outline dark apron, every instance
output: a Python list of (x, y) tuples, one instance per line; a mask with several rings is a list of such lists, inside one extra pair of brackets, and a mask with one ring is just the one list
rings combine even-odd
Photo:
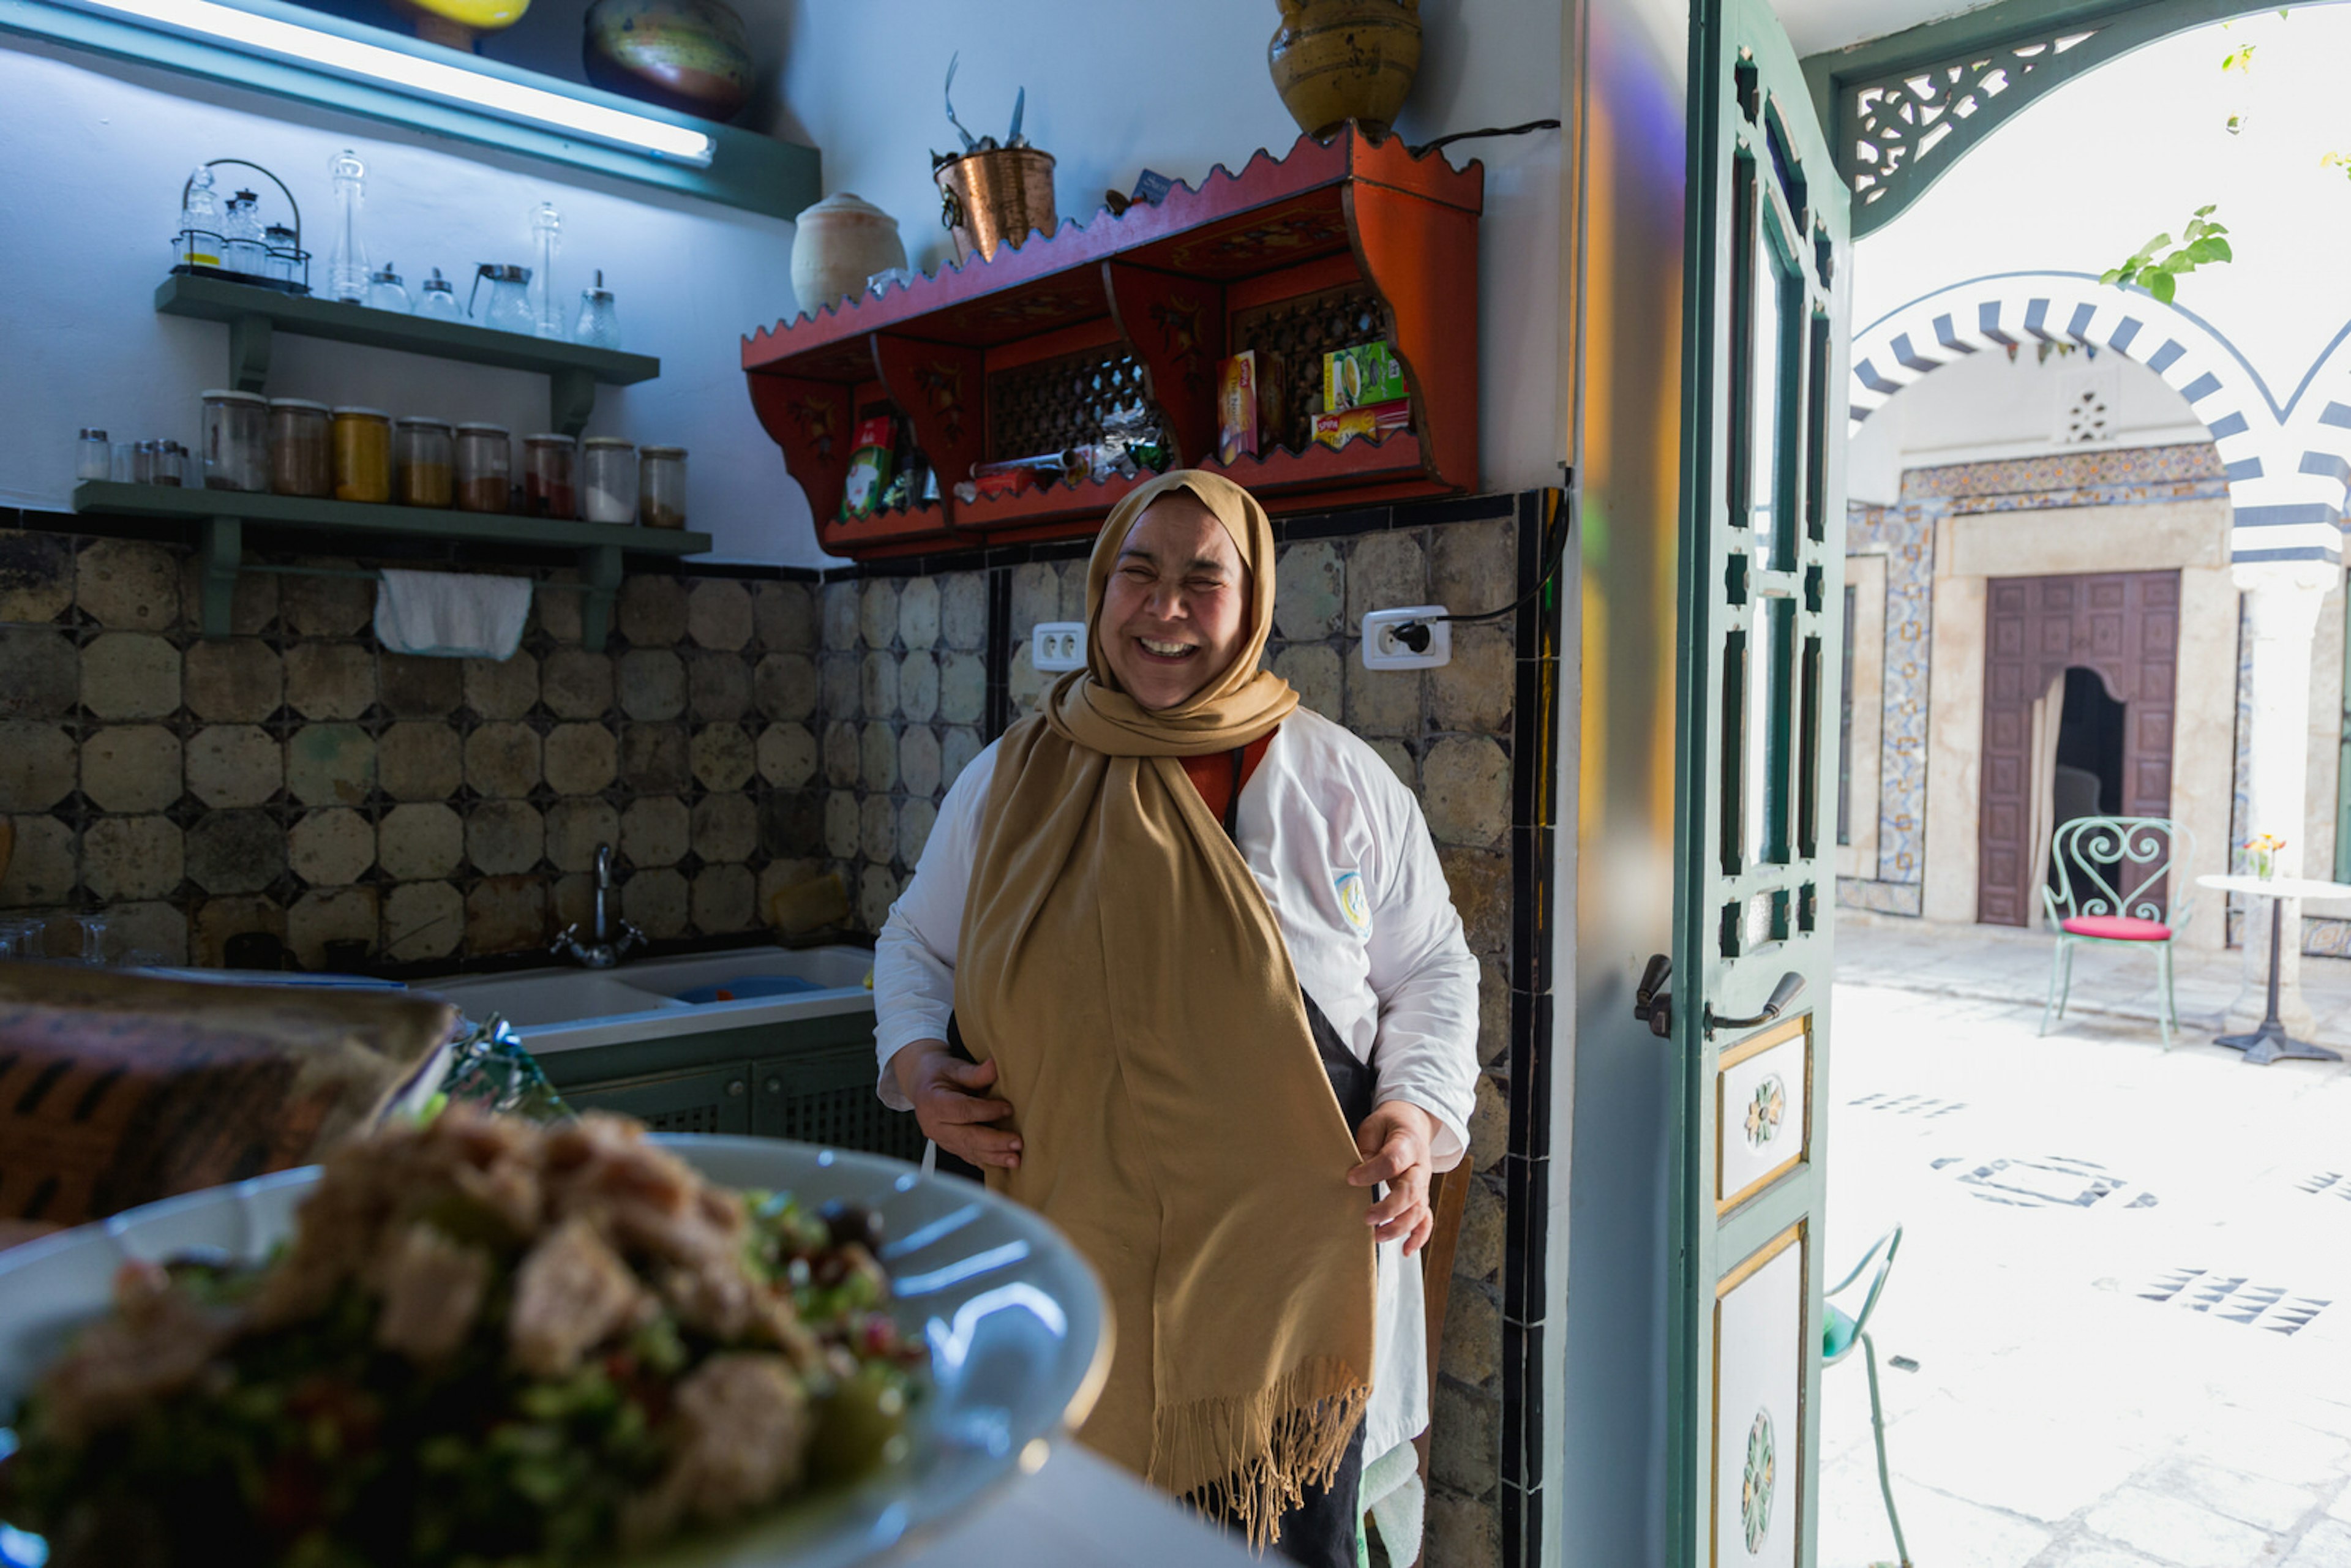
[[(1325, 1014), (1301, 986), (1301, 998), (1311, 1037), (1351, 1135), (1370, 1115), (1376, 1103), (1376, 1076), (1371, 1065), (1355, 1058)], [(1223, 820), (1224, 830), (1237, 844), (1238, 802), (1244, 763), (1243, 749), (1236, 748), (1229, 755), (1233, 784)], [(985, 1179), (979, 1168), (944, 1149), (936, 1150), (936, 1169), (978, 1181)], [(950, 1014), (946, 1038), (951, 1052), (965, 1061), (976, 1061), (965, 1044), (956, 1019)]]

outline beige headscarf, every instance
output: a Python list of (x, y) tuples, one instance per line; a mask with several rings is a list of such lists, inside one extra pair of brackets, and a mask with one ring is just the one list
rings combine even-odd
[[(1275, 561), (1270, 521), (1254, 497), (1220, 476), (1177, 470), (1139, 487), (1113, 511), (1097, 540), (1088, 577), (1089, 667), (1056, 685), (1044, 716), (1014, 725), (1002, 739), (977, 848), (956, 963), (956, 1015), (974, 1055), (995, 1061), (1024, 1147), (1018, 1170), (988, 1172), (990, 1185), (1040, 1211), (1068, 1233), (1104, 1279), (1118, 1341), (1111, 1375), (1081, 1438), (1166, 1490), (1236, 1515), (1262, 1547), (1306, 1485), (1329, 1483), (1365, 1403), (1373, 1373), (1374, 1247), (1363, 1192), (1344, 1181), (1359, 1156), (1311, 1039), (1298, 982), (1276, 921), (1251, 873), (1176, 759), (1231, 750), (1270, 734), (1298, 705), (1292, 689), (1257, 665), (1271, 623)], [(1102, 593), (1130, 528), (1151, 503), (1180, 488), (1199, 498), (1232, 535), (1254, 589), (1250, 637), (1229, 668), (1180, 706), (1148, 711), (1118, 689), (1101, 651)]]

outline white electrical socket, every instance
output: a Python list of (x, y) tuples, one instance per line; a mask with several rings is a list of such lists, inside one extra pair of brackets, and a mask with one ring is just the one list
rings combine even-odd
[[(1436, 604), (1368, 612), (1363, 619), (1361, 646), (1364, 667), (1374, 670), (1405, 670), (1439, 667), (1450, 663), (1450, 622), (1442, 618), (1448, 613), (1445, 605)], [(1398, 637), (1399, 629), (1417, 625), (1428, 633), (1426, 647), (1417, 652)]]
[(1037, 623), (1032, 633), (1032, 665), (1040, 673), (1059, 673), (1086, 668), (1088, 661), (1086, 623), (1074, 622), (1054, 622)]

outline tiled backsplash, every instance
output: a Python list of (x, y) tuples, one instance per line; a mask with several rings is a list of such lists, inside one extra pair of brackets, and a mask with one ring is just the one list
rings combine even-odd
[(597, 845), (617, 846), (623, 913), (658, 941), (760, 931), (766, 894), (810, 873), (804, 794), (815, 768), (816, 614), (811, 583), (650, 575), (624, 582), (610, 651), (580, 648), (577, 593), (541, 591), (519, 653), (505, 663), (385, 654), (371, 636), (373, 586), (357, 578), (249, 574), (238, 580), (231, 638), (198, 636), (193, 551), (172, 544), (28, 530), (0, 533), (0, 803), (17, 831), (0, 904), (18, 911), (105, 909), (111, 950), (218, 966), (232, 937), (268, 932), (309, 968), (338, 963), (414, 970), (529, 952), (587, 912)]

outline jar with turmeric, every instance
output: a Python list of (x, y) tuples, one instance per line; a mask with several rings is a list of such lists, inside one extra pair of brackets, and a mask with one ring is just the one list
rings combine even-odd
[(385, 411), (345, 405), (332, 410), (332, 438), (336, 499), (343, 501), (382, 504), (391, 499), (391, 417)]

